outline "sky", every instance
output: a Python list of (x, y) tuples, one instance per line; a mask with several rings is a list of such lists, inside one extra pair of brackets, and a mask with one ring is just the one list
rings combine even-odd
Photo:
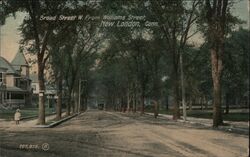
[[(18, 50), (19, 46), (19, 44), (18, 44), (21, 38), (20, 33), (19, 31), (18, 33), (18, 28), (22, 22), (26, 14), (21, 12), (17, 13), (15, 18), (13, 17), (8, 17), (6, 20), (6, 21), (5, 25), (1, 26), (0, 31), (0, 56), (2, 56), (8, 60), (9, 61), (11, 61), (14, 57)], [(245, 24), (245, 28), (249, 26), (249, 2), (250, 0), (236, 0), (239, 1), (232, 9), (232, 13), (236, 16), (243, 20), (247, 22), (247, 24)], [(197, 37), (197, 41), (199, 40)]]
[(6, 21), (5, 25), (1, 26), (0, 31), (0, 56), (2, 56), (8, 60), (9, 61), (11, 61), (14, 57), (19, 47), (19, 41), (21, 38), (19, 30), (18, 32), (18, 27), (21, 25), (23, 20), (25, 16), (25, 13), (18, 12), (20, 13), (17, 13), (15, 18), (13, 17), (12, 16), (7, 18)]

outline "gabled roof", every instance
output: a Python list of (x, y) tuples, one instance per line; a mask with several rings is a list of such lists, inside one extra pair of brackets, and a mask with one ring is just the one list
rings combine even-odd
[(21, 65), (25, 66), (28, 66), (28, 62), (27, 62), (23, 53), (19, 50), (16, 54), (16, 55), (12, 61), (11, 64), (14, 66), (23, 66)]
[(3, 68), (7, 69), (6, 73), (7, 71), (7, 73), (16, 74), (17, 72), (16, 71), (8, 61), (4, 58), (0, 56), (0, 67)]

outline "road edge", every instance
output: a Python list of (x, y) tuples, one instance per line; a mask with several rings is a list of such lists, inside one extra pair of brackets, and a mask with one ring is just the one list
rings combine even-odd
[(70, 116), (68, 116), (58, 121), (52, 123), (48, 125), (37, 125), (32, 128), (52, 128), (59, 125), (60, 124), (77, 116), (81, 114), (82, 113), (77, 113), (75, 114), (74, 114)]

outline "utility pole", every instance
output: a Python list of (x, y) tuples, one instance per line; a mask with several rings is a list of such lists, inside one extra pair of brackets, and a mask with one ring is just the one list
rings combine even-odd
[(186, 105), (185, 94), (184, 79), (183, 64), (183, 58), (182, 53), (183, 53), (181, 50), (180, 57), (180, 64), (181, 76), (181, 80), (182, 94), (182, 101), (183, 115), (183, 120), (186, 121), (187, 114), (186, 111)]

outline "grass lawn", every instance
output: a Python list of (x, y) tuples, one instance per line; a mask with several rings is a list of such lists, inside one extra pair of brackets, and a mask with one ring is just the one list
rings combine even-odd
[[(228, 121), (249, 121), (249, 113), (239, 113), (241, 112), (231, 113), (229, 111), (229, 114), (223, 114), (223, 120)], [(212, 111), (208, 112), (209, 111), (189, 111), (187, 114), (188, 116), (193, 117), (201, 118), (212, 119), (213, 115)]]
[[(36, 116), (38, 115), (38, 108), (23, 108), (25, 109), (21, 109), (21, 117)], [(0, 119), (11, 120), (15, 119), (14, 118), (14, 114), (16, 110), (0, 110)], [(51, 107), (50, 109), (46, 108), (46, 114), (50, 114), (53, 113), (53, 109)]]
[(224, 114), (223, 116), (224, 120), (231, 121), (249, 121), (249, 113), (230, 113), (228, 114)]
[[(249, 113), (239, 113), (241, 112), (235, 113), (230, 113), (229, 111), (229, 114), (223, 114), (223, 120), (228, 121), (249, 121)], [(208, 119), (212, 119), (213, 114), (212, 111), (208, 111), (204, 110), (205, 111), (198, 110), (194, 110), (192, 111), (187, 111), (187, 116), (191, 117), (202, 118)], [(162, 114), (172, 114), (171, 110), (165, 111), (167, 110), (160, 110), (159, 113)], [(149, 109), (144, 111), (149, 112), (153, 113), (153, 110), (152, 110)]]

